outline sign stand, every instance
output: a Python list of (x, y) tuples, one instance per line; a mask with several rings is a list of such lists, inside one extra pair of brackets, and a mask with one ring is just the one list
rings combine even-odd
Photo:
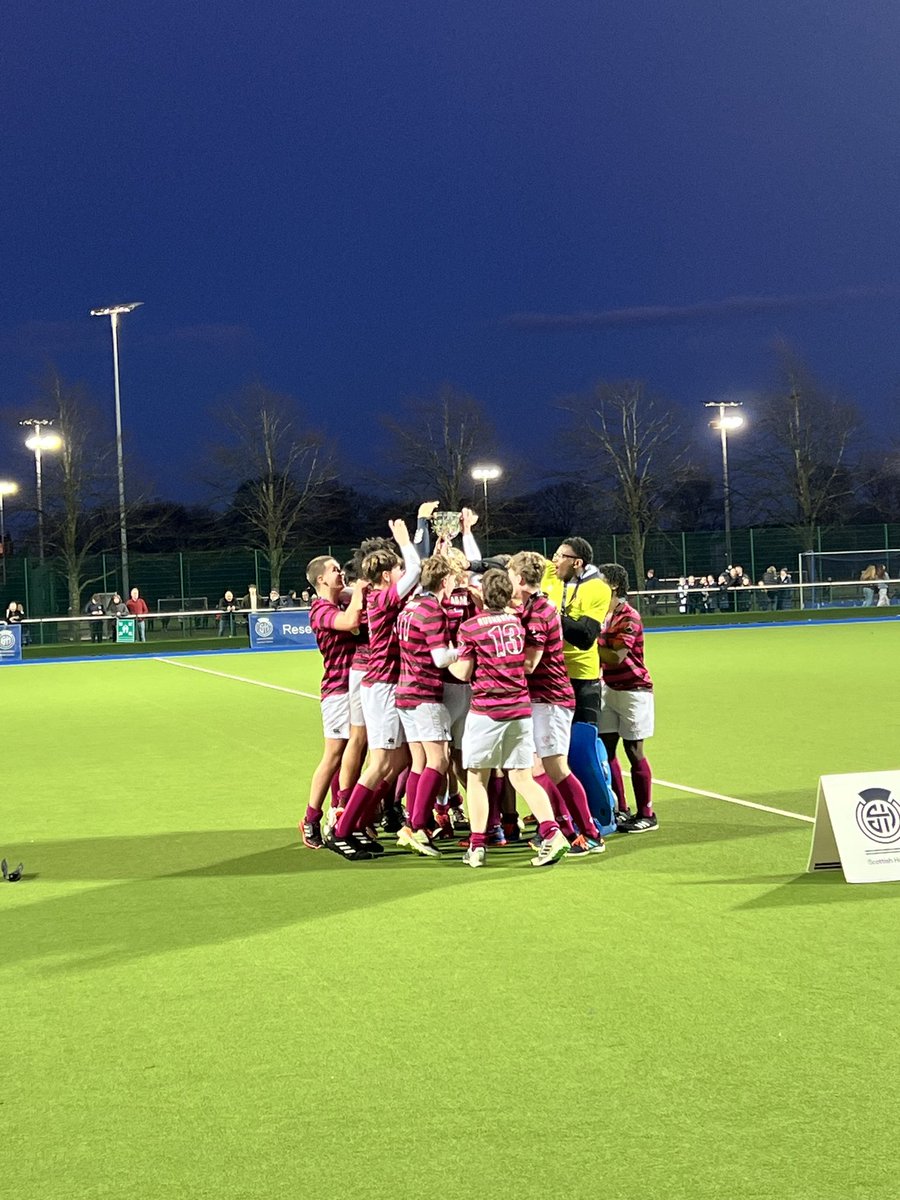
[(808, 872), (842, 869), (848, 883), (868, 883), (900, 880), (900, 771), (821, 776), (819, 784)]

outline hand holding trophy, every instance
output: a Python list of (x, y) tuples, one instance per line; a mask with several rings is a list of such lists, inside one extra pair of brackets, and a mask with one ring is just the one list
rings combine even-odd
[(430, 521), (436, 540), (435, 553), (443, 553), (451, 547), (453, 538), (459, 534), (461, 527), (461, 513), (452, 511), (435, 511), (431, 514)]

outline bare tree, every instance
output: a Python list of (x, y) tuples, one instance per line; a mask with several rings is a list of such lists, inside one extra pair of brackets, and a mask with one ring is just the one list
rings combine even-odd
[(470, 470), (477, 461), (491, 458), (495, 452), (494, 432), (480, 401), (445, 384), (434, 397), (426, 398), (410, 398), (402, 405), (402, 415), (398, 418), (385, 418), (383, 424), (392, 437), (387, 460), (397, 467), (399, 484), (417, 499), (427, 495), (438, 497), (441, 507), (457, 512), (472, 498), (473, 488)]
[(578, 463), (584, 464), (585, 473), (596, 486), (607, 490), (612, 499), (615, 513), (624, 526), (626, 545), (638, 585), (645, 575), (644, 557), (648, 534), (658, 528), (685, 453), (679, 430), (679, 414), (672, 404), (648, 392), (641, 381), (599, 382), (590, 395), (567, 402), (563, 406), (574, 420), (569, 439)]
[(282, 570), (291, 553), (291, 546), (314, 499), (333, 483), (332, 459), (321, 434), (308, 426), (298, 403), (292, 397), (273, 392), (258, 383), (248, 386), (219, 412), (219, 419), (230, 436), (228, 445), (217, 448), (216, 458), (235, 489), (232, 507), (253, 546), (261, 542), (268, 557), (272, 588), (280, 588)]
[(842, 521), (855, 492), (854, 453), (862, 420), (855, 406), (824, 391), (805, 364), (785, 347), (780, 348), (779, 386), (761, 400), (755, 422), (757, 452), (754, 473), (759, 481), (766, 516), (787, 519), (796, 529), (806, 551), (815, 549), (817, 527)]
[(69, 612), (80, 613), (82, 590), (100, 579), (100, 575), (89, 575), (91, 561), (103, 548), (112, 544), (118, 524), (118, 515), (111, 506), (114, 498), (111, 448), (96, 435), (102, 424), (84, 387), (67, 383), (51, 365), (39, 385), (39, 399), (54, 413), (55, 427), (63, 440), (59, 451), (47, 459), (45, 493), (48, 512), (47, 543), (50, 552), (62, 559), (67, 585)]

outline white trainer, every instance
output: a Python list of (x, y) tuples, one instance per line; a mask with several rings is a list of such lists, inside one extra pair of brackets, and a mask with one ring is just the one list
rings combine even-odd
[(569, 851), (570, 846), (568, 840), (558, 829), (553, 837), (542, 841), (537, 856), (531, 860), (532, 867), (545, 867), (553, 864), (566, 855)]
[(440, 852), (432, 843), (425, 830), (414, 831), (408, 826), (404, 826), (399, 832), (397, 838), (397, 845), (408, 848), (423, 856), (435, 858), (441, 858)]

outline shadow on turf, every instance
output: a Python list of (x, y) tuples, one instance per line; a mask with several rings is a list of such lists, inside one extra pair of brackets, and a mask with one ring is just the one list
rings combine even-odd
[(476, 873), (462, 867), (457, 849), (444, 862), (422, 861), (406, 852), (389, 850), (381, 860), (349, 865), (326, 851), (307, 851), (297, 842), (285, 842), (285, 829), (254, 831), (211, 831), (29, 844), (28, 851), (46, 886), (69, 881), (101, 884), (40, 898), (34, 893), (26, 906), (0, 912), (0, 944), (16, 964), (40, 963), (47, 972), (69, 972), (113, 966), (145, 957), (247, 938), (357, 910), (368, 910), (446, 888), (508, 878), (511, 869), (535, 876), (526, 864), (531, 853), (526, 847), (492, 856), (490, 871)]
[(757, 885), (768, 883), (776, 883), (780, 885), (770, 891), (734, 906), (736, 910), (751, 910), (778, 907), (863, 902), (900, 899), (900, 883), (884, 883), (870, 886), (852, 885), (846, 883), (840, 870), (805, 874), (794, 876), (763, 876), (705, 881), (716, 884), (731, 885)]

